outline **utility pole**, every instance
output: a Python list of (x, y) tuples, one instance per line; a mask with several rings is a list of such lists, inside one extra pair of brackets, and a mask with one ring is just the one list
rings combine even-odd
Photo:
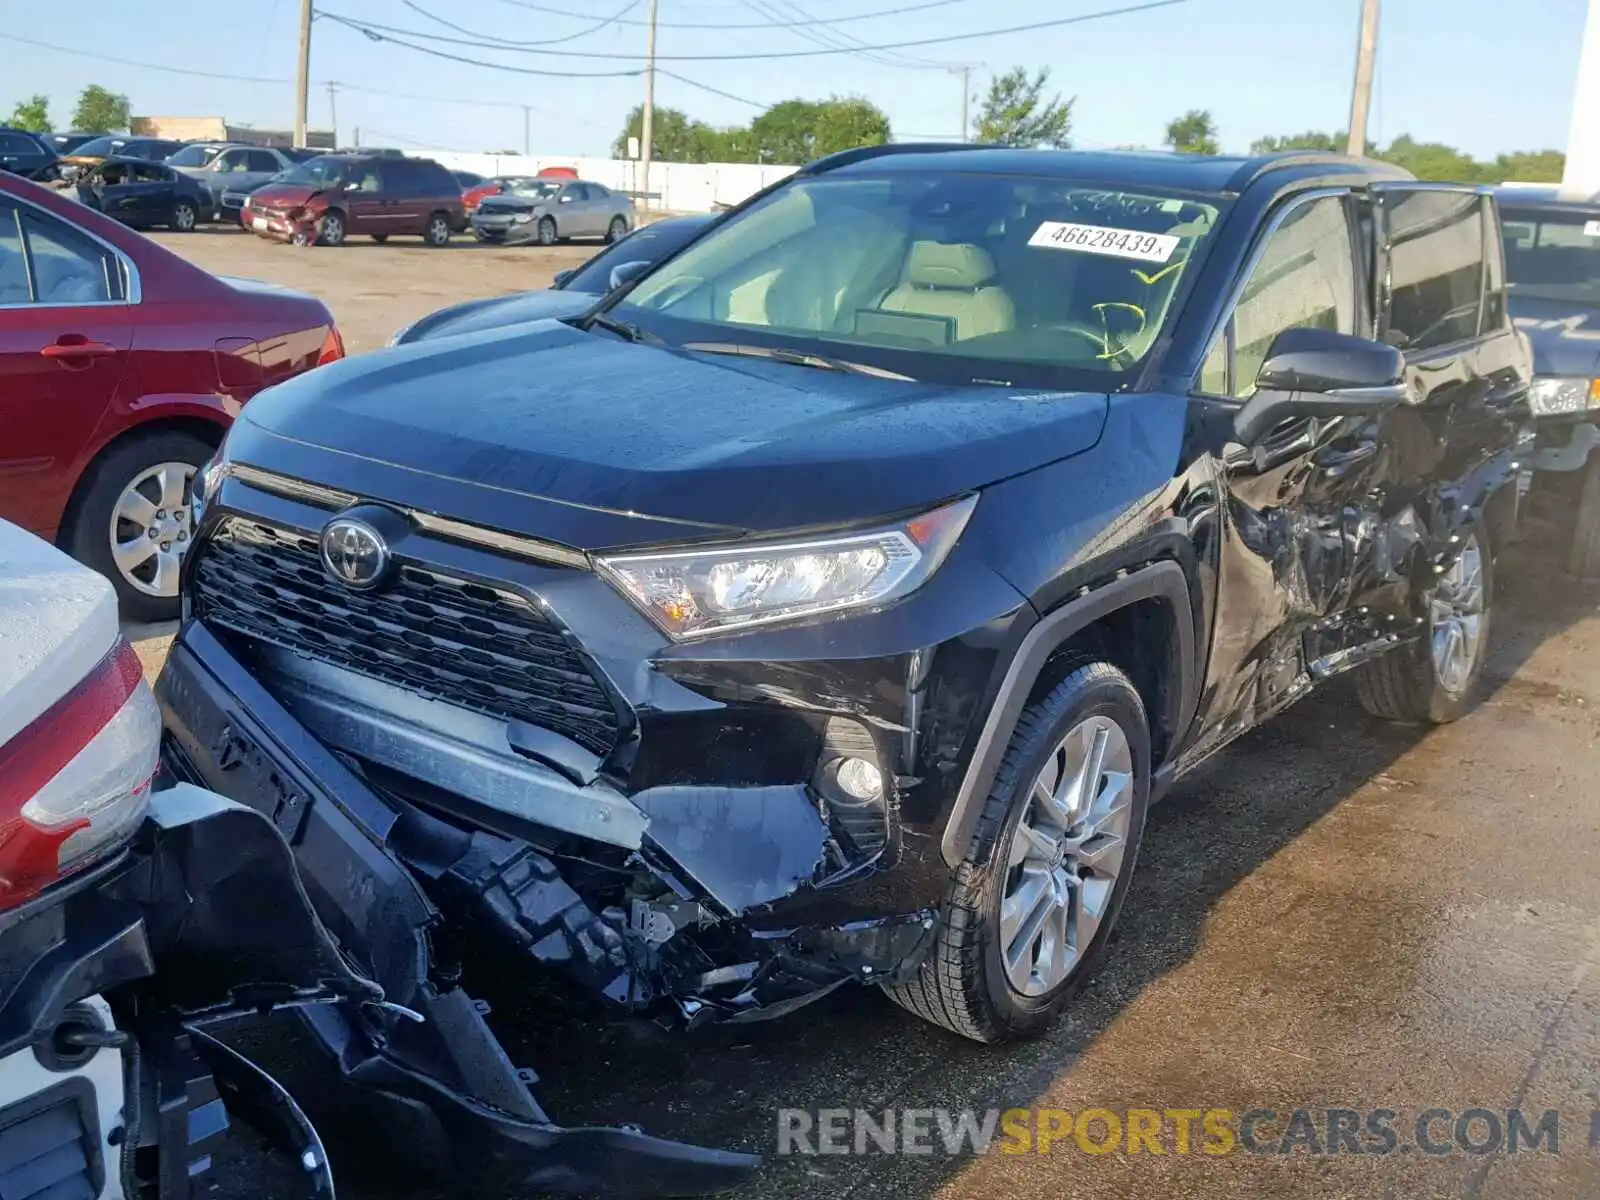
[(1574, 91), (1563, 178), (1560, 193), (1563, 198), (1586, 199), (1600, 190), (1600, 0), (1589, 0), (1586, 22), (1582, 35), (1578, 74)]
[(353, 146), (359, 148), (361, 144), (360, 131), (359, 125), (354, 127), (353, 138)]
[(1368, 118), (1370, 112), (1379, 15), (1379, 0), (1362, 0), (1360, 31), (1350, 117), (1348, 126), (1347, 153), (1353, 156), (1364, 156), (1366, 152)]
[(962, 90), (960, 110), (961, 114), (961, 126), (960, 141), (965, 142), (970, 140), (969, 110), (970, 88), (970, 66), (965, 64), (960, 67)]
[(641, 212), (648, 212), (650, 205), (650, 170), (652, 159), (657, 12), (657, 0), (650, 0), (648, 18), (647, 52), (645, 72), (645, 90), (641, 122)]
[(298, 62), (295, 105), (294, 145), (305, 148), (307, 128), (312, 16), (312, 0), (301, 0)]
[(330, 104), (330, 122), (335, 150), (339, 147), (338, 126), (336, 107), (336, 96), (339, 84), (330, 80), (326, 85)]
[(524, 142), (523, 153), (524, 157), (531, 156), (531, 106), (525, 104), (521, 106), (524, 119)]

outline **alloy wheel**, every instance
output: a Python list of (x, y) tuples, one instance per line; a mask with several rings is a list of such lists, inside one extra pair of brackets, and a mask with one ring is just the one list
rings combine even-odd
[(443, 245), (448, 241), (450, 234), (448, 222), (443, 218), (436, 217), (430, 222), (428, 235), (430, 242), (436, 245)]
[(335, 213), (326, 213), (321, 220), (318, 240), (323, 244), (329, 246), (340, 246), (345, 238), (345, 228), (341, 217)]
[(160, 598), (174, 598), (178, 593), (181, 561), (191, 542), (192, 530), (189, 498), (195, 467), (190, 463), (172, 461), (151, 465), (127, 484), (112, 509), (109, 532), (113, 562), (126, 583), (143, 594)]
[(1125, 861), (1134, 794), (1132, 751), (1126, 735), (1117, 722), (1097, 714), (1075, 724), (1055, 748), (1031, 786), (1024, 811), (1011, 842), (1000, 911), (1000, 952), (1002, 964), (1012, 989), (1025, 996), (1041, 996), (1057, 989), (1080, 964), (1109, 908)]
[(196, 224), (197, 214), (194, 208), (186, 204), (179, 204), (174, 211), (174, 223), (177, 230), (186, 232), (193, 230)]
[(1469, 536), (1456, 561), (1439, 578), (1429, 602), (1431, 630), (1431, 657), (1436, 679), (1444, 690), (1454, 696), (1460, 696), (1470, 684), (1483, 648), (1483, 630), (1485, 610), (1485, 593), (1483, 575), (1483, 553), (1477, 536)]

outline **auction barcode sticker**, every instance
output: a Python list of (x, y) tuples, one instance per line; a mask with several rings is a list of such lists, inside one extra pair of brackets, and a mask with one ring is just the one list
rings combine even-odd
[(1169, 260), (1181, 239), (1172, 235), (1151, 233), (1101, 226), (1061, 222), (1043, 222), (1029, 240), (1028, 245), (1162, 263)]

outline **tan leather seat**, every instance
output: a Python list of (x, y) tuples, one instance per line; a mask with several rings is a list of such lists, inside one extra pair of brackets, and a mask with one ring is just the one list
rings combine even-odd
[(1003, 288), (990, 284), (995, 274), (995, 264), (987, 251), (973, 244), (918, 241), (911, 246), (902, 282), (889, 292), (880, 305), (883, 310), (954, 319), (956, 341), (1012, 330), (1016, 321), (1012, 299)]

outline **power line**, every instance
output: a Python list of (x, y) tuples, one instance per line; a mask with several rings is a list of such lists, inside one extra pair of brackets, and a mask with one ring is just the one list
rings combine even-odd
[(772, 105), (754, 101), (719, 89), (686, 77), (666, 69), (657, 67), (657, 74), (699, 90), (758, 109), (765, 110)]
[[(807, 16), (800, 20), (779, 19), (756, 23), (706, 22), (658, 22), (658, 28), (732, 30), (749, 29), (792, 28), (801, 26), (855, 22), (925, 11), (961, 3), (970, 3), (974, 0), (922, 0), (918, 3), (894, 8), (823, 19)], [(551, 7), (528, 0), (498, 0), (504, 4), (549, 15), (584, 20), (592, 19), (592, 15)], [(618, 19), (613, 23), (640, 26), (648, 23), (644, 21)]]
[[(415, 44), (387, 34), (334, 14), (319, 11), (318, 16), (358, 31), (374, 42), (387, 43), (404, 47), (433, 57), (504, 72), (530, 76), (568, 78), (612, 78), (637, 77), (645, 73), (642, 67), (626, 70), (590, 72), (576, 72), (517, 67), (462, 56)], [(457, 39), (435, 37), (436, 41), (468, 45), (484, 45)], [(565, 54), (576, 56), (576, 52), (523, 50), (522, 53)], [(485, 48), (496, 49), (511, 49), (490, 44)], [(432, 36), (405, 31), (410, 36)], [(634, 57), (630, 56), (605, 56), (610, 57)]]
[(835, 22), (818, 20), (791, 0), (744, 0), (748, 5), (760, 12), (782, 17), (785, 12), (798, 15), (814, 23), (814, 27), (794, 29), (808, 39), (822, 45), (846, 49), (866, 60), (882, 65), (906, 69), (944, 69), (944, 64), (897, 53), (886, 54), (864, 49), (868, 44), (865, 40), (843, 30), (834, 28)]
[(282, 85), (291, 82), (289, 79), (242, 75), (176, 67), (108, 55), (95, 50), (86, 50), (58, 45), (8, 33), (0, 33), (0, 40), (12, 42), (74, 56), (93, 59), (101, 63), (110, 63), (155, 71), (194, 77), (250, 83)]
[(628, 12), (638, 7), (642, 0), (632, 0), (614, 16), (603, 19), (586, 29), (557, 38), (526, 41), (516, 41), (470, 30), (424, 8), (413, 0), (402, 0), (403, 4), (426, 18), (457, 32), (511, 46), (525, 47), (561, 44), (585, 37), (619, 23)]
[[(949, 44), (1074, 25), (1107, 18), (1172, 7), (1192, 0), (1146, 0), (1148, 1), (1090, 13), (1014, 26), (848, 48), (826, 48), (758, 53), (658, 55), (657, 61), (697, 62), (775, 60), (819, 57), (858, 53), (862, 50), (883, 51)], [(426, 38), (437, 42), (547, 56), (610, 60), (635, 60), (637, 55), (593, 51), (525, 49), (448, 37), (371, 22), (357, 20), (319, 9), (317, 15), (356, 30), (376, 41), (389, 41), (404, 45), (391, 35)], [(473, 61), (411, 44), (410, 48), (463, 62)], [(496, 64), (478, 62), (474, 64), (495, 68)]]

